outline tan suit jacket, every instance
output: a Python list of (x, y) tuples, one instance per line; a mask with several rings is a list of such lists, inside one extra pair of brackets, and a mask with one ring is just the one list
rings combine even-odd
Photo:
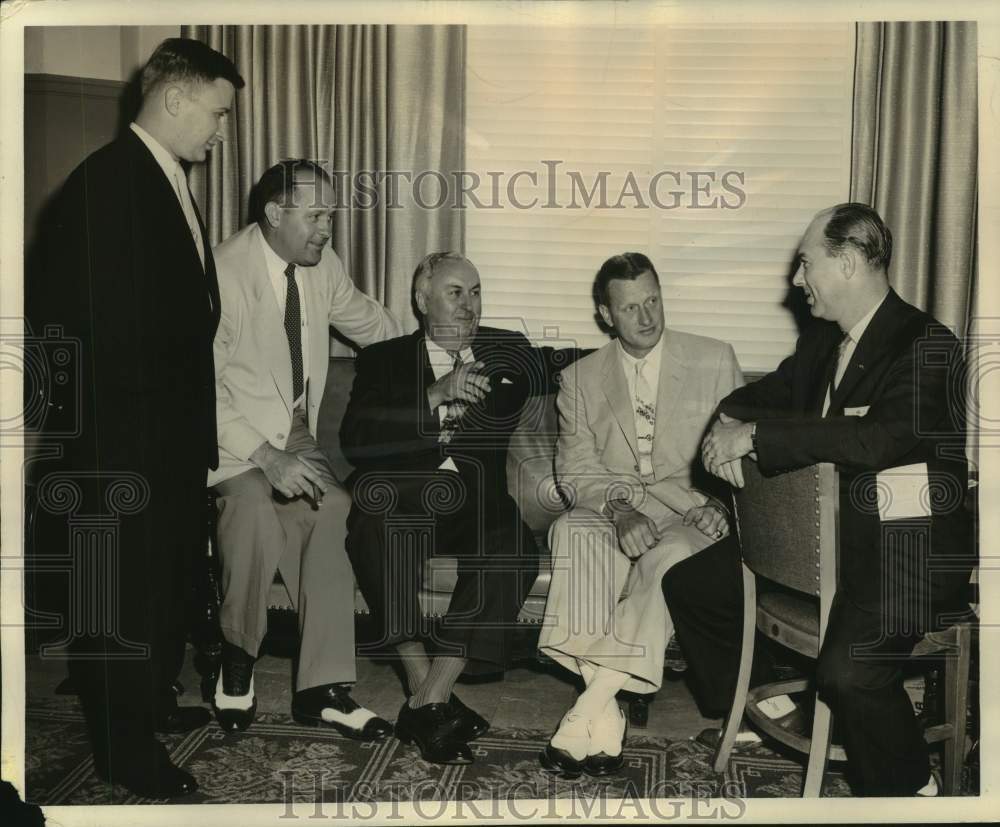
[[(284, 450), (292, 422), (292, 376), (290, 351), (283, 321), (266, 266), (262, 245), (266, 243), (256, 222), (236, 233), (213, 250), (219, 279), (222, 313), (214, 344), (219, 455), (219, 469), (208, 474), (208, 486), (254, 468), (248, 457), (265, 441)], [(333, 249), (325, 247), (321, 261), (313, 267), (301, 267), (302, 299), (308, 321), (308, 339), (303, 341), (303, 351), (308, 350), (307, 405), (309, 429), (314, 437), (329, 363), (329, 325), (335, 326), (344, 336), (362, 346), (401, 335), (399, 323), (382, 305), (357, 290)]]
[(707, 496), (692, 486), (692, 464), (698, 462), (701, 439), (719, 402), (744, 381), (732, 347), (718, 340), (665, 329), (652, 455), (653, 477), (645, 482), (640, 476), (634, 413), (620, 356), (619, 345), (615, 340), (563, 371), (558, 403), (560, 430), (556, 459), (558, 482), (573, 504), (600, 513), (607, 500), (624, 497), (661, 528), (693, 506), (705, 504)]

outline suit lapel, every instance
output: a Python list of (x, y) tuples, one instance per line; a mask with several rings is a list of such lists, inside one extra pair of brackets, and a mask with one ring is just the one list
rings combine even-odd
[(137, 179), (146, 182), (151, 187), (149, 195), (163, 205), (163, 219), (174, 226), (164, 229), (171, 234), (171, 238), (184, 238), (183, 247), (186, 254), (193, 257), (196, 269), (204, 273), (207, 267), (209, 248), (203, 225), (196, 204), (195, 209), (206, 250), (206, 264), (203, 268), (191, 231), (174, 187), (163, 169), (142, 140), (130, 128), (124, 131), (124, 138), (132, 150), (132, 157), (147, 168), (147, 172)]
[(823, 410), (827, 390), (835, 374), (837, 361), (840, 338), (835, 335), (831, 335), (828, 342), (820, 345), (819, 351), (822, 357), (819, 361), (825, 369), (813, 372), (813, 382), (809, 399), (808, 411), (821, 415)]
[(902, 302), (892, 290), (871, 319), (851, 357), (839, 384), (832, 394), (829, 411), (833, 412), (840, 409), (853, 390), (865, 375), (870, 365), (893, 339), (899, 327), (906, 318), (906, 313), (900, 313)]
[(674, 411), (680, 398), (687, 372), (687, 367), (669, 335), (668, 330), (663, 331), (664, 340), (661, 353), (660, 374), (657, 393), (657, 403), (653, 447), (655, 453), (657, 446), (667, 444), (665, 433), (668, 422), (672, 421)]
[(637, 439), (635, 424), (635, 414), (621, 362), (618, 345), (613, 343), (607, 350), (602, 371), (603, 377), (602, 388), (610, 408), (617, 421), (619, 426), (634, 457), (638, 460)]
[[(302, 288), (303, 294), (302, 299), (308, 325), (308, 340), (304, 345), (308, 350), (310, 374), (315, 374), (317, 366), (323, 364), (329, 357), (329, 319), (325, 307), (330, 306), (324, 301), (325, 295), (321, 289), (322, 279), (314, 275), (313, 268), (306, 268), (301, 273)], [(317, 389), (309, 387), (309, 393), (315, 393)], [(324, 392), (320, 387), (319, 392)]]
[(263, 351), (267, 354), (268, 365), (280, 395), (290, 414), (293, 405), (292, 391), (291, 354), (282, 316), (266, 266), (266, 260), (261, 245), (267, 243), (255, 224), (247, 237), (248, 251), (248, 272), (254, 305), (260, 308), (259, 319)]

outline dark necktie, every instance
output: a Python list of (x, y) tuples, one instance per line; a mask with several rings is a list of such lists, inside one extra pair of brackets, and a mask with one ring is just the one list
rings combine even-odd
[(291, 355), (292, 379), (292, 401), (298, 400), (302, 394), (304, 381), (303, 372), (303, 362), (301, 342), (301, 315), (299, 294), (295, 278), (295, 263), (289, 263), (284, 272), (287, 282), (286, 301), (284, 323)]
[(829, 403), (831, 403), (836, 389), (846, 367), (843, 363), (846, 349), (848, 345), (852, 340), (850, 334), (845, 334), (838, 346), (835, 357), (832, 361), (830, 377), (823, 403), (824, 407), (822, 412), (824, 417), (829, 414)]

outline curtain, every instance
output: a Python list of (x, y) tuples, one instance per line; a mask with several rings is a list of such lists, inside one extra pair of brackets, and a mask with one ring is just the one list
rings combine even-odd
[(403, 26), (348, 25), (340, 26), (184, 26), (181, 35), (199, 39), (231, 58), (248, 85), (237, 94), (226, 128), (226, 142), (212, 151), (209, 162), (192, 170), (192, 186), (203, 209), (214, 245), (246, 224), (250, 190), (265, 169), (282, 159), (300, 157), (319, 161), (334, 174), (337, 193), (333, 246), (358, 287), (391, 309), (409, 330), (417, 326), (410, 307), (410, 279), (418, 260), (429, 251), (463, 249), (464, 216), (449, 197), (444, 204), (429, 183), (416, 200), (407, 177), (453, 180), (464, 165), (465, 83), (465, 29), (458, 26)]
[(851, 200), (869, 204), (880, 213), (894, 234), (894, 249), (890, 281), (904, 299), (926, 310), (962, 337), (968, 332), (976, 300), (977, 120), (977, 31), (975, 22), (859, 23), (858, 27), (852, 150)]

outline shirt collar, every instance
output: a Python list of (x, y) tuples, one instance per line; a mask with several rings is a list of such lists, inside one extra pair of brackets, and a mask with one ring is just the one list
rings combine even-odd
[[(259, 231), (259, 236), (268, 272), (279, 274), (283, 276), (288, 264), (282, 257), (277, 254), (268, 242), (263, 233)], [(296, 265), (297, 272), (300, 265)]]
[(129, 127), (139, 138), (149, 150), (170, 181), (172, 186), (176, 186), (175, 177), (178, 168), (183, 176), (183, 169), (177, 159), (156, 139), (136, 123), (132, 122)]
[[(627, 352), (622, 345), (620, 337), (617, 341), (620, 355), (622, 359), (622, 363), (627, 369), (634, 370), (636, 365), (640, 362), (644, 362), (652, 368), (652, 375), (658, 375), (666, 332), (664, 328), (659, 340), (646, 356), (638, 359)], [(651, 375), (647, 373), (646, 376)]]
[[(443, 364), (452, 365), (454, 360), (452, 356), (429, 336), (425, 336), (425, 339), (428, 355), (432, 364)], [(469, 361), (472, 354), (470, 345), (459, 352), (462, 359), (463, 363)]]
[(888, 289), (880, 301), (875, 304), (866, 315), (857, 322), (848, 333), (852, 341), (857, 344), (860, 340), (878, 309), (881, 307), (888, 295)]

